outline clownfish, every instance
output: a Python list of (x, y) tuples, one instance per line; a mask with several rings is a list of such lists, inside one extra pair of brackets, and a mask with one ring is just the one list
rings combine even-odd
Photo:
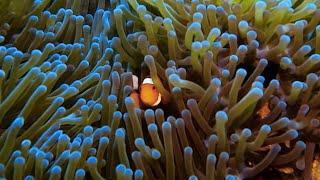
[(138, 78), (135, 76), (133, 76), (133, 91), (130, 95), (130, 96), (133, 100), (135, 103), (136, 108), (149, 107), (153, 107), (159, 105), (161, 101), (161, 95), (158, 91), (153, 82), (151, 78), (145, 78), (140, 86), (138, 86)]

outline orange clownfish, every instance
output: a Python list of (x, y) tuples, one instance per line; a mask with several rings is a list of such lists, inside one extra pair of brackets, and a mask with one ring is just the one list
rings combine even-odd
[(140, 108), (144, 106), (151, 107), (158, 106), (161, 101), (161, 95), (156, 88), (151, 78), (145, 78), (139, 88), (138, 85), (138, 78), (135, 76), (133, 76), (133, 87), (134, 91), (130, 94), (130, 96), (133, 100), (135, 102), (135, 106), (138, 108)]

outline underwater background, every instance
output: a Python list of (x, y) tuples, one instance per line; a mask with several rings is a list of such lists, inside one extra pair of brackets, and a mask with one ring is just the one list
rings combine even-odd
[(87, 179), (101, 180), (106, 179), (128, 180), (155, 179), (223, 180), (254, 179), (320, 179), (319, 143), (320, 135), (320, 0), (0, 0), (0, 179), (28, 180)]

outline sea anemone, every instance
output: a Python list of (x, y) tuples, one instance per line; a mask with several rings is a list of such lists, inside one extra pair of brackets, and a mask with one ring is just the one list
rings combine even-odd
[(317, 148), (320, 136), (320, 24), (320, 1), (314, 0), (174, 0), (0, 0), (0, 121), (0, 179), (67, 179), (117, 179), (122, 180), (137, 179), (208, 179), (237, 179), (256, 178), (266, 172), (274, 171), (281, 172), (290, 178), (297, 176), (309, 179), (320, 174), (313, 167), (313, 162), (318, 153)]

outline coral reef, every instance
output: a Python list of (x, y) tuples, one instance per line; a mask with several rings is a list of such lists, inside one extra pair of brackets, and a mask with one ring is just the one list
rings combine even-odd
[[(226, 180), (253, 178), (266, 170), (289, 168), (301, 177), (309, 180), (314, 173), (312, 162), (316, 156), (320, 135), (319, 121), (320, 105), (320, 1), (315, 0), (105, 0), (0, 0), (0, 123), (0, 179), (28, 180), (35, 179), (78, 179), (116, 179), (123, 180), (136, 179), (187, 179)], [(153, 85), (140, 90), (141, 95), (131, 96), (136, 91), (137, 81), (141, 84), (145, 78), (151, 78)], [(152, 103), (160, 98), (160, 105)], [(145, 92), (148, 88), (157, 93)], [(139, 98), (144, 98), (138, 103)]]

